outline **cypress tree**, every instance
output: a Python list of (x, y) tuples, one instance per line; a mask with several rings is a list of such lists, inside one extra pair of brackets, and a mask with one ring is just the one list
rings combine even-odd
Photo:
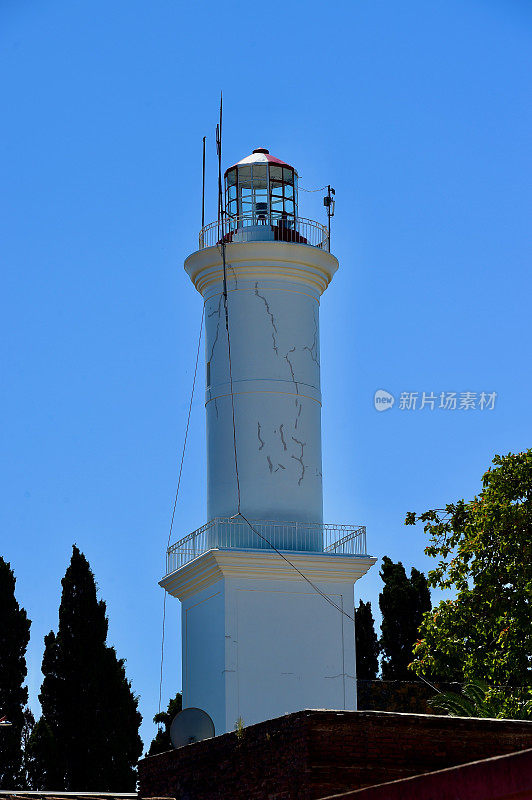
[(426, 578), (421, 572), (413, 568), (409, 579), (401, 562), (395, 563), (386, 555), (383, 560), (380, 575), (384, 583), (383, 589), (379, 596), (379, 604), (382, 616), (380, 647), (382, 655), (382, 677), (386, 680), (417, 680), (416, 675), (407, 667), (413, 660), (413, 647), (418, 637), (418, 631), (424, 612), (430, 610), (431, 606), (430, 594)]
[(31, 788), (28, 770), (28, 761), (29, 749), (28, 744), (35, 726), (35, 718), (30, 708), (26, 707), (23, 714), (24, 720), (21, 737), (22, 757), (22, 764), (20, 784), (20, 788), (28, 789)]
[(0, 556), (0, 716), (4, 716), (13, 724), (0, 730), (0, 787), (4, 789), (17, 789), (22, 779), (22, 734), (24, 723), (24, 707), (28, 698), (28, 689), (23, 685), (27, 672), (25, 657), (26, 650), (29, 640), (30, 622), (24, 609), (20, 607), (15, 596), (16, 580), (9, 564)]
[(358, 608), (355, 609), (355, 629), (356, 651), (356, 674), (358, 679), (365, 680), (372, 680), (376, 679), (378, 671), (378, 663), (379, 647), (377, 635), (375, 631), (373, 615), (372, 614), (371, 603), (360, 600)]
[(94, 576), (84, 555), (74, 545), (71, 561), (63, 579), (57, 635), (51, 632), (46, 636), (42, 668), (44, 678), (39, 697), (43, 714), (33, 741), (30, 755), (33, 759), (34, 780), (48, 790), (127, 792), (134, 790), (136, 783), (135, 765), (142, 751), (142, 744), (138, 733), (141, 720), (138, 704), (125, 673), (124, 660), (118, 658), (114, 649), (106, 644), (108, 625), (104, 600), (98, 600)]
[(154, 716), (153, 721), (157, 724), (162, 724), (163, 727), (159, 729), (156, 735), (152, 741), (147, 755), (153, 755), (171, 750), (173, 746), (170, 739), (170, 727), (175, 715), (182, 710), (182, 696), (180, 692), (177, 692), (176, 696), (170, 699), (166, 711), (158, 713)]
[(56, 739), (49, 725), (42, 716), (34, 727), (27, 745), (25, 761), (28, 785), (33, 790), (45, 790), (51, 786), (64, 786), (64, 776), (62, 770), (62, 761), (59, 757)]
[(410, 634), (413, 645), (419, 639), (419, 629), (425, 612), (430, 610), (432, 606), (429, 586), (426, 576), (421, 572), (412, 567), (410, 580), (413, 596), (413, 611), (411, 623), (411, 632)]

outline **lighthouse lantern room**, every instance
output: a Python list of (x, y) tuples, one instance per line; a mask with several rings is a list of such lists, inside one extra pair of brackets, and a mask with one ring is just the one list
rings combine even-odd
[(297, 173), (293, 167), (270, 155), (266, 148), (258, 148), (253, 153), (226, 171), (225, 176), (225, 205), (231, 231), (256, 226), (276, 226), (281, 229), (294, 230), (297, 216)]
[(337, 269), (326, 226), (298, 216), (298, 174), (293, 167), (260, 148), (225, 171), (223, 214), (200, 231), (198, 249), (185, 260), (185, 269), (205, 303), (205, 324), (207, 471), (207, 522), (169, 548), (162, 586), (182, 603), (183, 707), (200, 707), (212, 716), (217, 734), (233, 730), (238, 721), (250, 724), (304, 708), (355, 709), (356, 699), (353, 585), (376, 561), (367, 554), (364, 526), (323, 523), (319, 317), (320, 299)]

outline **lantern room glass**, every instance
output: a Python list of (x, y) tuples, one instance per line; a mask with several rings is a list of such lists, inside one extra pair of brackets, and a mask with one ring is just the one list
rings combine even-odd
[(225, 209), (228, 217), (230, 229), (234, 230), (240, 226), (255, 225), (282, 225), (288, 228), (293, 228), (297, 217), (297, 174), (293, 168), (272, 163), (255, 163), (238, 165), (228, 170), (225, 175)]

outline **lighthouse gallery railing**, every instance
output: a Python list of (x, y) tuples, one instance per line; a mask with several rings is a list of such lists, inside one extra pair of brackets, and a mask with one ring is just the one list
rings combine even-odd
[(328, 228), (316, 221), (301, 217), (288, 217), (284, 219), (268, 215), (252, 215), (233, 217), (225, 217), (222, 225), (222, 221), (215, 221), (203, 227), (199, 234), (199, 250), (220, 244), (223, 236), (225, 243), (259, 241), (278, 241), (292, 243), (304, 244), (324, 250), (329, 250)]
[(366, 556), (366, 526), (293, 522), (265, 521), (251, 521), (254, 531), (243, 519), (225, 518), (215, 518), (168, 548), (166, 563), (166, 574), (170, 574), (206, 551), (217, 548), (258, 549), (271, 550), (270, 541), (278, 550), (306, 552), (324, 552), (330, 554), (357, 556)]

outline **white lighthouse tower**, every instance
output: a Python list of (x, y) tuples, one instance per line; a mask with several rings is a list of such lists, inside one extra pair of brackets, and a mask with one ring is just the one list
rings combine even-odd
[(186, 259), (185, 269), (205, 302), (207, 462), (207, 523), (169, 548), (166, 573), (160, 584), (182, 602), (183, 707), (198, 707), (211, 714), (217, 734), (232, 730), (239, 719), (246, 725), (305, 708), (356, 709), (356, 694), (353, 585), (376, 561), (366, 554), (365, 529), (361, 526), (323, 524), (322, 484), (319, 301), (338, 267), (324, 226), (298, 216), (297, 170), (260, 148), (226, 171), (224, 221), (205, 226), (200, 233), (199, 248)]

